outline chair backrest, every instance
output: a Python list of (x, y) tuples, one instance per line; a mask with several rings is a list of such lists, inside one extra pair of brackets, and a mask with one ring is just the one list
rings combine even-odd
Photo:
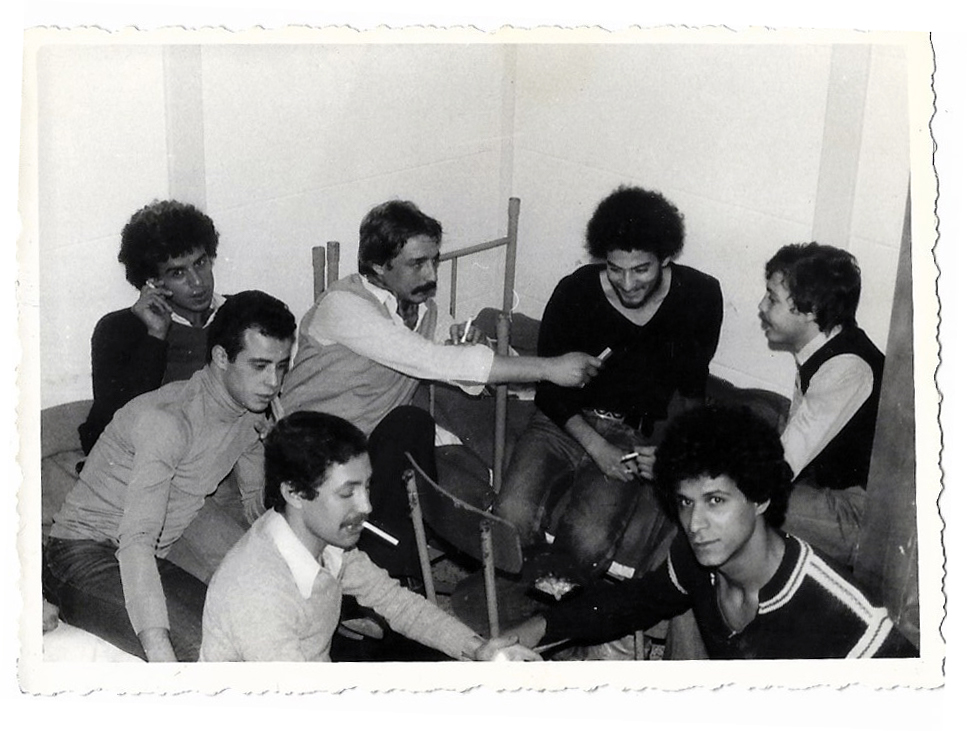
[(336, 241), (328, 241), (326, 246), (313, 246), (312, 251), (313, 285), (313, 295), (314, 301), (331, 285), (339, 278), (339, 265), (340, 243)]

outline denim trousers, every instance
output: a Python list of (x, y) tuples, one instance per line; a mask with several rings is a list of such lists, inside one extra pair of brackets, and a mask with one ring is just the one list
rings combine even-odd
[(851, 569), (855, 562), (862, 518), (866, 503), (866, 491), (861, 487), (851, 487), (840, 490), (818, 488), (810, 484), (796, 483), (792, 491), (782, 529), (787, 532), (804, 540), (829, 558)]
[[(142, 659), (147, 659), (143, 648), (131, 624), (126, 608), (116, 547), (110, 542), (49, 538), (44, 550), (43, 584), (45, 597), (59, 606), (61, 620), (85, 630)], [(202, 581), (165, 559), (156, 559), (167, 606), (170, 628), (170, 637), (177, 659), (184, 662), (194, 662), (198, 659), (202, 629), (201, 621), (207, 586)]]
[[(607, 569), (613, 553), (633, 514), (643, 502), (649, 506), (642, 510), (660, 516), (662, 512), (651, 483), (635, 479), (627, 482), (612, 479), (604, 475), (582, 446), (540, 411), (536, 411), (535, 415), (516, 445), (494, 510), (496, 514), (515, 525), (524, 546), (542, 544), (545, 532), (554, 522), (552, 553), (580, 579), (599, 575)], [(644, 436), (621, 421), (597, 417), (585, 412), (584, 417), (601, 436), (622, 450), (629, 451), (636, 445), (650, 445)]]

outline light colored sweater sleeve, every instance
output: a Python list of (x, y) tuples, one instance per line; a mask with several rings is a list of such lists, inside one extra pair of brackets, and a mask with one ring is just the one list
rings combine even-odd
[(178, 461), (184, 451), (186, 438), (184, 431), (176, 418), (160, 410), (146, 412), (136, 423), (131, 438), (134, 449), (133, 465), (124, 499), (123, 516), (118, 529), (118, 558), (126, 607), (136, 635), (149, 628), (169, 628), (166, 601), (156, 563), (155, 545), (165, 523), (172, 482)]
[(353, 595), (361, 605), (373, 609), (386, 619), (391, 627), (399, 633), (457, 659), (473, 659), (474, 652), (485, 642), (474, 631), (424, 598), (404, 588), (385, 571), (374, 564), (364, 552), (356, 550), (345, 553), (341, 581), (344, 593)]
[(358, 354), (414, 378), (481, 385), (487, 383), (494, 358), (493, 351), (484, 345), (460, 346), (439, 344), (405, 328), (398, 326), (375, 306), (354, 293), (335, 292), (326, 296), (326, 308), (319, 308), (308, 328), (308, 334), (322, 344), (339, 343)]

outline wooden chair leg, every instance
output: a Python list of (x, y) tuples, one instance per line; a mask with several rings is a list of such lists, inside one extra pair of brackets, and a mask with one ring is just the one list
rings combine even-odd
[(634, 660), (645, 660), (645, 640), (644, 631), (637, 629), (634, 634)]
[(481, 540), (487, 609), (489, 624), (490, 637), (497, 637), (500, 633), (499, 617), (495, 574), (495, 570), (490, 523), (484, 520), (481, 524)]
[(409, 502), (410, 512), (415, 535), (425, 594), (428, 600), (437, 605), (436, 591), (434, 585), (428, 548), (423, 519), (417, 487), (416, 475), (413, 469), (405, 470), (404, 476)]

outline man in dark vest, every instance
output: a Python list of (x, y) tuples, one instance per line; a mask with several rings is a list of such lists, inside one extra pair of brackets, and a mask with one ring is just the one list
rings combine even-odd
[(805, 539), (836, 560), (851, 566), (865, 504), (865, 487), (868, 475), (884, 361), (884, 356), (857, 324), (855, 317), (861, 290), (861, 274), (855, 258), (844, 250), (812, 242), (784, 246), (768, 261), (764, 270), (768, 288), (759, 305), (759, 315), (770, 349), (793, 353), (798, 370), (790, 411), (782, 435), (785, 455), (796, 479), (784, 529)]

